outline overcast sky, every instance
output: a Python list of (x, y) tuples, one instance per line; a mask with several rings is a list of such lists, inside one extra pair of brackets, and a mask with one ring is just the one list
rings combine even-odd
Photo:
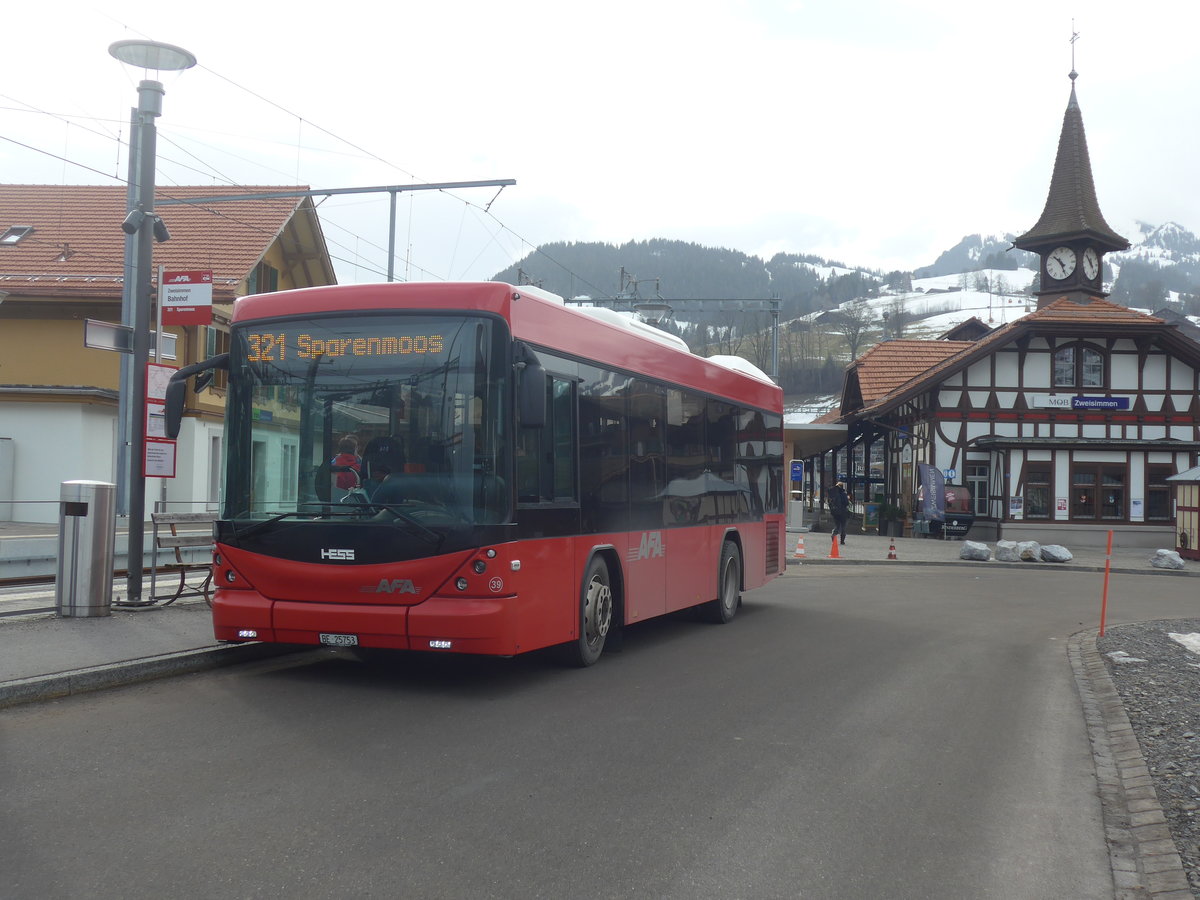
[[(777, 252), (815, 253), (844, 263), (888, 270), (925, 266), (967, 233), (1027, 230), (1042, 212), (1070, 86), (1072, 15), (1078, 92), (1100, 204), (1109, 224), (1127, 237), (1135, 219), (1200, 229), (1198, 3), (1019, 0), (1007, 3), (768, 0), (736, 2), (617, 0), (587, 6), (534, 1), (370, 4), (155, 3), (15, 5), (5, 12), (5, 76), (0, 92), (0, 174), (4, 182), (118, 184), (125, 173), (129, 114), (142, 73), (108, 56), (112, 41), (143, 37), (186, 47), (199, 61), (189, 72), (148, 73), (167, 88), (159, 128), (158, 184), (303, 184), (319, 188), (514, 178), (514, 187), (403, 194), (398, 211), (397, 274), (410, 280), (486, 279), (544, 242), (680, 239), (767, 257)], [(385, 196), (332, 197), (321, 205), (323, 226), (343, 282), (383, 279), (389, 210)], [(553, 264), (535, 260), (532, 274), (548, 274)]]

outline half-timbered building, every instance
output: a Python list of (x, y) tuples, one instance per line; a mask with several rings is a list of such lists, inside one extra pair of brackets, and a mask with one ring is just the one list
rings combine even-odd
[[(970, 340), (892, 341), (877, 345), (847, 368), (840, 408), (831, 420), (847, 426), (847, 448), (883, 446), (882, 485), (872, 484), (862, 462), (872, 453), (846, 453), (849, 480), (866, 500), (875, 495), (911, 511), (916, 507), (918, 464), (927, 463), (970, 491), (976, 519), (970, 536), (983, 540), (1003, 538), (1081, 545), (1103, 544), (1112, 529), (1124, 546), (1173, 547), (1198, 535), (1177, 535), (1173, 485), (1166, 480), (1200, 462), (1200, 345), (1176, 322), (1111, 303), (1103, 289), (1103, 255), (1129, 245), (1106, 224), (1098, 206), (1072, 72), (1072, 86), (1046, 206), (1036, 225), (1014, 241), (1014, 246), (1039, 254), (1041, 262), (1037, 310), (992, 332), (953, 332)], [(810, 470), (843, 473), (817, 458)]]

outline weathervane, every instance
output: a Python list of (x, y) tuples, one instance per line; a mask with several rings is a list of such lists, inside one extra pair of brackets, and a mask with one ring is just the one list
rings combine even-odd
[(1072, 34), (1070, 39), (1071, 49), (1071, 70), (1068, 77), (1073, 81), (1079, 76), (1075, 68), (1075, 45), (1081, 34), (1075, 30), (1075, 26), (1074, 19), (1072, 19)]

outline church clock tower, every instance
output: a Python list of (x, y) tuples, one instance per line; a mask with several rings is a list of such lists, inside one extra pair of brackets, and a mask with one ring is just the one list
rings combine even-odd
[(1036, 292), (1039, 308), (1063, 297), (1084, 305), (1092, 298), (1104, 298), (1102, 256), (1108, 252), (1129, 249), (1129, 242), (1110, 228), (1101, 213), (1096, 195), (1081, 114), (1075, 91), (1076, 72), (1072, 70), (1069, 75), (1072, 83), (1046, 205), (1038, 222), (1028, 231), (1014, 240), (1013, 247), (1037, 253), (1040, 257), (1040, 289)]

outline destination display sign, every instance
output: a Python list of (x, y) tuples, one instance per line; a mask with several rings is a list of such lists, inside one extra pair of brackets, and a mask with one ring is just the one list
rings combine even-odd
[(269, 331), (246, 332), (247, 358), (249, 362), (285, 362), (291, 360), (311, 360), (321, 358), (360, 357), (389, 357), (415, 355), (437, 356), (444, 352), (445, 342), (442, 334), (429, 332), (406, 334), (398, 334), (394, 332), (347, 337), (314, 334), (309, 330), (294, 330), (273, 328)]

